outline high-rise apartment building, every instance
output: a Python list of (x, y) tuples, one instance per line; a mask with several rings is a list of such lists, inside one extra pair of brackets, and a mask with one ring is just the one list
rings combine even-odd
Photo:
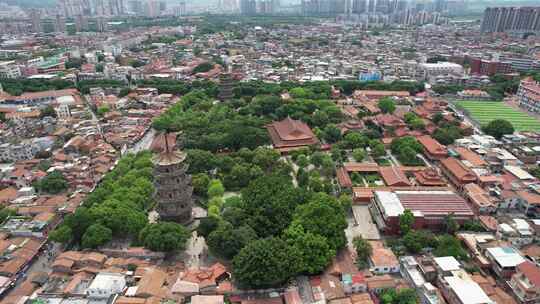
[(368, 0), (367, 5), (367, 12), (370, 13), (375, 13), (377, 8), (377, 0)]
[(492, 7), (485, 10), (481, 28), (482, 32), (540, 32), (540, 7)]
[(62, 13), (64, 17), (72, 18), (79, 15), (92, 16), (117, 16), (125, 14), (125, 7), (124, 0), (59, 0), (58, 5), (59, 9)]
[(58, 3), (59, 8), (64, 17), (71, 18), (83, 14), (85, 10), (85, 8), (83, 4), (83, 1), (79, 0), (59, 0)]
[(354, 3), (351, 3), (351, 0), (303, 0), (302, 3), (302, 14), (307, 15), (336, 16), (337, 15), (350, 13), (353, 8)]
[(186, 3), (185, 1), (181, 1), (179, 4), (179, 5), (173, 7), (172, 10), (174, 15), (177, 16), (185, 16), (187, 13)]
[(136, 15), (141, 15), (144, 13), (143, 2), (140, 0), (129, 0), (128, 3), (128, 11)]
[(531, 78), (526, 78), (521, 81), (518, 90), (517, 94), (519, 102), (519, 106), (527, 110), (527, 111), (539, 113), (540, 111), (540, 84)]
[(98, 17), (96, 21), (96, 24), (98, 32), (103, 32), (107, 31), (107, 21), (102, 17)]
[(241, 14), (246, 15), (255, 15), (257, 12), (257, 1), (255, 0), (240, 0), (240, 6)]
[(366, 13), (367, 9), (367, 0), (352, 0), (352, 13), (355, 14), (362, 14)]
[(434, 10), (437, 12), (442, 12), (446, 10), (447, 10), (448, 2), (447, 0), (435, 0), (434, 6), (435, 4)]
[(65, 32), (66, 30), (66, 20), (59, 14), (57, 14), (55, 18), (55, 31), (58, 32)]
[(33, 32), (38, 33), (42, 31), (41, 22), (41, 14), (40, 10), (36, 9), (31, 9), (29, 15)]
[(75, 21), (75, 28), (77, 32), (80, 32), (88, 29), (88, 20), (85, 15), (81, 15), (83, 14), (76, 16)]
[(239, 7), (238, 6), (238, 1), (234, 0), (220, 0), (219, 5), (220, 9), (225, 13), (238, 12)]

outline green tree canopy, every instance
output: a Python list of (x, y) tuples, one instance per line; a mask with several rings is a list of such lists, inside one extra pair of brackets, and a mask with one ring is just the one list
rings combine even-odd
[(512, 124), (508, 121), (503, 119), (495, 119), (490, 122), (485, 126), (482, 129), (485, 133), (494, 137), (498, 139), (502, 138), (503, 135), (509, 134), (513, 134), (514, 132), (514, 128)]
[(412, 212), (410, 209), (406, 209), (399, 217), (399, 221), (400, 231), (402, 235), (404, 235), (411, 231), (413, 225), (415, 220)]
[(208, 217), (201, 219), (199, 224), (197, 228), (197, 234), (202, 236), (205, 238), (207, 238), (209, 234), (218, 228), (220, 221), (219, 217), (209, 216)]
[(444, 223), (444, 228), (447, 234), (453, 234), (459, 230), (460, 226), (458, 222), (457, 222), (452, 214), (449, 214), (445, 216)]
[(392, 114), (395, 111), (396, 107), (394, 102), (391, 98), (385, 97), (381, 99), (380, 99), (378, 103), (378, 106), (380, 110), (384, 113), (388, 113)]
[(306, 232), (302, 226), (298, 224), (292, 224), (284, 231), (284, 238), (295, 253), (299, 258), (300, 262), (298, 271), (307, 274), (316, 274), (322, 272), (329, 264), (337, 252), (332, 248), (325, 237), (310, 232)]
[(381, 300), (381, 304), (417, 304), (418, 297), (415, 290), (411, 288), (405, 288), (397, 291), (394, 289), (388, 289), (383, 291), (379, 296)]
[(439, 128), (434, 132), (433, 137), (435, 139), (440, 143), (444, 145), (448, 145), (453, 144), (455, 140), (463, 137), (463, 133), (459, 127), (452, 125), (448, 126)]
[(361, 237), (363, 236), (359, 236), (354, 238), (353, 243), (354, 246), (357, 254), (357, 263), (359, 267), (359, 268), (363, 269), (368, 267), (369, 263), (368, 261), (370, 256), (372, 255), (373, 250), (371, 244), (366, 240)]
[(97, 110), (97, 115), (102, 117), (103, 116), (110, 111), (109, 107), (106, 105), (102, 105), (104, 106), (100, 106)]
[(368, 139), (365, 135), (358, 132), (348, 132), (344, 137), (342, 142), (344, 146), (344, 148), (351, 149), (365, 148), (366, 147), (368, 143)]
[(83, 248), (92, 248), (94, 249), (107, 243), (112, 240), (112, 230), (98, 223), (97, 223), (88, 227), (88, 228), (82, 237), (82, 243)]
[(272, 237), (270, 238), (262, 239), (251, 242), (236, 255), (233, 260), (233, 276), (238, 284), (244, 288), (267, 288), (280, 286), (286, 282), (292, 277), (298, 273), (299, 258), (293, 249), (284, 241), (278, 238)]
[(193, 72), (194, 74), (199, 73), (204, 73), (210, 71), (213, 67), (213, 65), (212, 64), (208, 62), (205, 62), (200, 64), (193, 69)]
[(209, 184), (207, 193), (209, 198), (220, 197), (224, 195), (225, 189), (223, 186), (223, 185), (220, 180), (216, 179), (210, 181), (210, 184)]
[(41, 118), (46, 117), (52, 117), (56, 118), (57, 116), (57, 114), (54, 108), (50, 105), (48, 105), (40, 110), (40, 116)]
[(229, 260), (235, 257), (241, 249), (245, 247), (248, 243), (257, 239), (257, 234), (251, 227), (245, 226), (234, 228), (233, 225), (227, 222), (221, 222), (218, 228), (209, 234), (207, 243), (211, 252), (215, 255)]
[(346, 239), (344, 230), (347, 226), (345, 211), (339, 202), (332, 196), (322, 193), (316, 193), (309, 203), (299, 206), (295, 213), (293, 223), (295, 225), (299, 225), (304, 228), (306, 232), (309, 232), (326, 237), (332, 249), (337, 250), (341, 249), (346, 243)]
[(142, 244), (149, 249), (154, 251), (169, 252), (183, 250), (190, 235), (189, 231), (183, 226), (179, 224), (171, 222), (161, 222), (147, 225), (140, 233), (139, 238)]
[(341, 131), (336, 125), (332, 124), (328, 124), (324, 129), (323, 134), (324, 139), (328, 142), (330, 143), (334, 143), (338, 142), (341, 138)]
[(416, 254), (420, 253), (423, 249), (428, 248), (435, 248), (438, 242), (437, 241), (434, 234), (432, 232), (424, 230), (411, 230), (405, 234), (403, 238), (403, 244), (407, 250), (407, 251), (411, 253)]
[(56, 229), (49, 234), (49, 237), (52, 241), (64, 244), (68, 244), (72, 239), (73, 234), (71, 229), (68, 225), (63, 225)]
[(468, 260), (468, 255), (466, 250), (462, 246), (459, 240), (455, 237), (451, 235), (443, 235), (437, 238), (438, 242), (437, 246), (433, 252), (435, 256), (441, 257), (448, 256), (452, 256), (457, 259), (464, 260)]
[(289, 178), (278, 175), (269, 175), (260, 177), (251, 182), (247, 187), (242, 190), (242, 197), (245, 203), (245, 210), (248, 217), (248, 223), (257, 233), (261, 237), (280, 235), (283, 230), (288, 226), (291, 221), (294, 211), (298, 205), (302, 204), (305, 200), (300, 190), (293, 186)]
[(61, 172), (56, 170), (50, 173), (49, 173), (44, 177), (40, 180), (33, 183), (34, 188), (39, 191), (45, 192), (51, 194), (56, 194), (60, 193), (64, 191), (68, 188), (68, 184), (65, 178)]
[(365, 158), (367, 155), (366, 151), (360, 148), (356, 149), (354, 149), (352, 155), (356, 162), (362, 162)]
[(210, 182), (210, 177), (205, 173), (199, 173), (192, 176), (192, 180), (193, 190), (195, 194), (201, 196), (205, 197), (207, 194), (208, 189)]

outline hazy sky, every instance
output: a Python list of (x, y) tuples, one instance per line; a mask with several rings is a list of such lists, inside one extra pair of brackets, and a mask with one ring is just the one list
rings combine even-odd
[[(540, 0), (465, 0), (466, 2), (477, 5), (540, 5)], [(2, 2), (12, 4), (20, 5), (24, 7), (46, 7), (53, 6), (57, 0), (0, 0)], [(220, 0), (185, 0), (189, 3), (194, 4), (215, 4)], [(284, 4), (297, 4), (301, 2), (301, 0), (280, 0)], [(181, 0), (165, 0), (166, 2), (171, 3), (177, 3)], [(430, 1), (434, 0), (408, 0), (411, 1), (417, 2)]]

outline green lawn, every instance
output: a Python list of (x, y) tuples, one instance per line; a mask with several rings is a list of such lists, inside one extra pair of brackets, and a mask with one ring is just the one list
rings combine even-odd
[(517, 131), (540, 131), (540, 121), (534, 117), (530, 116), (523, 112), (516, 110), (509, 106), (501, 102), (471, 101), (459, 101), (456, 103), (468, 111), (472, 118), (484, 125), (495, 119), (505, 119), (511, 122), (514, 127)]

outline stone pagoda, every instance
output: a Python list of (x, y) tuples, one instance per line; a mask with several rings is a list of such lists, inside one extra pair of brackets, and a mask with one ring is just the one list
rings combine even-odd
[(186, 157), (185, 153), (177, 150), (173, 147), (169, 147), (168, 140), (168, 134), (162, 134), (164, 141), (164, 147), (160, 153), (157, 153), (153, 159), (154, 167), (153, 176), (154, 174), (154, 184), (156, 191), (154, 196), (157, 203), (157, 211), (162, 221), (170, 221), (185, 224), (190, 223), (192, 219), (192, 209), (193, 203), (192, 196), (193, 188), (191, 184), (191, 177), (187, 172), (188, 166), (185, 162)]
[(225, 72), (220, 75), (219, 89), (218, 98), (222, 101), (229, 100), (233, 98), (234, 96), (233, 90), (234, 86), (234, 81), (230, 72)]

